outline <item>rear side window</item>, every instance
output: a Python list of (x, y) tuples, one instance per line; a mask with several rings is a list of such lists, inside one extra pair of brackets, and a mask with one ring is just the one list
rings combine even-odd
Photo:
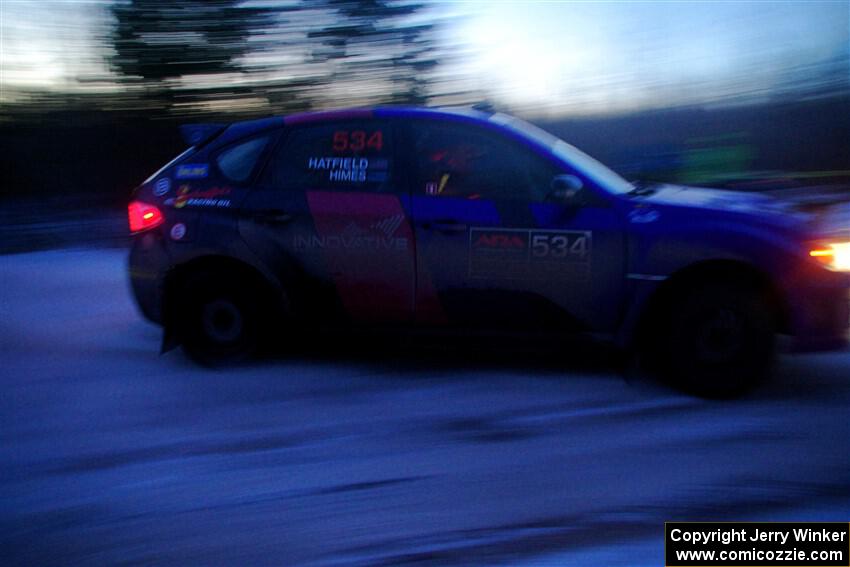
[(266, 170), (264, 184), (276, 188), (301, 191), (314, 190), (387, 192), (391, 188), (392, 155), (392, 136), (389, 127), (384, 123), (377, 121), (352, 121), (302, 127), (292, 130), (276, 151)]
[(243, 182), (247, 181), (256, 165), (258, 160), (269, 140), (269, 136), (261, 136), (231, 147), (220, 153), (216, 159), (216, 162), (221, 172), (230, 180), (236, 182)]

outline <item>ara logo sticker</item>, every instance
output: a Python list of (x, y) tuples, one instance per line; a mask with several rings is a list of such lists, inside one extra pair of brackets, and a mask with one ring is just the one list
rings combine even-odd
[(491, 249), (521, 249), (526, 250), (528, 246), (527, 235), (523, 234), (520, 235), (515, 233), (482, 232), (477, 234), (475, 241), (472, 244), (473, 248), (478, 249), (486, 248)]
[(592, 232), (585, 231), (471, 228), (469, 244), (469, 276), (476, 277), (522, 279), (539, 279), (566, 276), (587, 282), (590, 274)]
[(169, 178), (161, 178), (155, 184), (153, 192), (155, 196), (160, 197), (164, 196), (170, 191), (171, 185)]
[(651, 223), (656, 221), (660, 217), (660, 213), (653, 209), (636, 208), (629, 212), (628, 216), (631, 223), (635, 223), (639, 224), (644, 223)]
[(186, 165), (181, 165), (177, 166), (175, 177), (179, 179), (199, 179), (208, 177), (209, 167), (207, 164), (188, 164)]
[(178, 241), (184, 238), (186, 231), (186, 225), (182, 223), (178, 223), (173, 225), (170, 231), (170, 237), (174, 240)]

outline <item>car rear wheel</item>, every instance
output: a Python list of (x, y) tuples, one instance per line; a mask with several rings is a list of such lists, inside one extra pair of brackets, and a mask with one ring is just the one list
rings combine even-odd
[(664, 331), (659, 335), (661, 353), (660, 364), (664, 377), (683, 390), (703, 397), (726, 398), (743, 394), (768, 376), (773, 361), (775, 346), (775, 323), (768, 299), (755, 287), (736, 283), (714, 282), (703, 284), (680, 295), (668, 311)]
[(256, 354), (263, 335), (264, 321), (258, 301), (258, 294), (245, 285), (225, 277), (209, 274), (191, 278), (180, 295), (181, 308), (178, 322), (183, 350), (190, 358), (204, 365), (214, 366), (242, 361)]

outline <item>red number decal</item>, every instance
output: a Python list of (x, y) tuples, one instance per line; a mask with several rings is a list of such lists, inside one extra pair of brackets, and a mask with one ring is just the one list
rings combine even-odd
[(383, 141), (382, 138), (382, 131), (375, 131), (370, 136), (367, 143), (367, 147), (380, 151), (382, 150)]
[(366, 135), (364, 131), (352, 131), (351, 134), (351, 140), (350, 149), (353, 151), (360, 151), (365, 148), (366, 140)]
[(338, 131), (334, 132), (332, 145), (333, 151), (338, 152), (352, 151), (355, 152), (361, 151), (367, 148), (381, 151), (383, 146), (383, 140), (382, 131), (374, 131), (367, 138), (367, 132), (360, 130), (354, 131)]
[(333, 136), (333, 142), (332, 147), (334, 151), (338, 152), (342, 152), (348, 149), (349, 144), (348, 139), (348, 132), (344, 131), (336, 131)]

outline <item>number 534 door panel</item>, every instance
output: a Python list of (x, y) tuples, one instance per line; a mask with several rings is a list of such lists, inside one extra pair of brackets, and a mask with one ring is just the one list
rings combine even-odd
[(405, 130), (413, 172), (410, 179), (411, 204), (417, 252), (417, 320), (424, 324), (441, 322), (441, 317), (448, 322), (484, 326), (569, 330), (579, 328), (606, 330), (613, 328), (621, 306), (609, 298), (620, 296), (624, 269), (624, 243), (616, 210), (593, 202), (580, 206), (551, 198), (552, 181), (558, 174), (573, 173), (568, 166), (543, 157), (499, 130), (457, 122), (419, 120)]

